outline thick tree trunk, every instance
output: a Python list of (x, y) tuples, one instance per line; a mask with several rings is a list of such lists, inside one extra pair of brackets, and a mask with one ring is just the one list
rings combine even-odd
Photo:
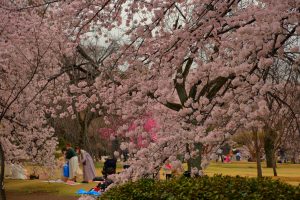
[(275, 141), (277, 136), (275, 132), (269, 128), (267, 128), (265, 129), (264, 142), (264, 148), (266, 156), (266, 160), (267, 168), (272, 168), (274, 176), (277, 176), (276, 163), (276, 154)]
[(261, 160), (260, 150), (258, 142), (258, 133), (257, 131), (253, 131), (254, 140), (255, 144), (256, 154), (257, 172), (257, 177), (260, 178), (262, 177), (262, 173)]
[(92, 157), (96, 156), (95, 155), (95, 151), (94, 153), (92, 146), (90, 142), (89, 135), (89, 128), (92, 121), (92, 120), (96, 118), (96, 115), (87, 110), (86, 111), (79, 113), (77, 117), (78, 118), (78, 122), (80, 126), (80, 134), (78, 140), (78, 144), (77, 144), (80, 148), (84, 149), (89, 152)]
[(0, 163), (1, 167), (0, 176), (0, 196), (1, 200), (6, 200), (6, 197), (4, 187), (4, 177), (5, 161), (4, 152), (2, 146), (0, 142)]
[(272, 168), (273, 166), (273, 157), (274, 143), (273, 139), (272, 139), (268, 136), (267, 135), (264, 139), (264, 147), (266, 158), (266, 164), (267, 168)]
[[(202, 158), (201, 154), (202, 148), (202, 144), (200, 143), (194, 143), (195, 149), (196, 150), (200, 151), (199, 152), (198, 156), (197, 156), (194, 158), (189, 159), (187, 163), (188, 167), (188, 171), (191, 172), (191, 169), (195, 167), (199, 170), (203, 169), (201, 167), (201, 162)], [(187, 144), (186, 148), (188, 153), (190, 153), (189, 145)]]
[(76, 119), (78, 123), (79, 127), (79, 134), (77, 142), (76, 140), (76, 145), (77, 145), (81, 148), (83, 148), (84, 138), (84, 121), (83, 121), (81, 113), (77, 112), (76, 113)]
[(276, 133), (270, 129), (268, 128), (265, 129), (264, 142), (264, 147), (266, 158), (266, 159), (267, 168), (273, 168), (274, 153), (275, 149), (275, 145)]
[(86, 140), (87, 142), (86, 136), (87, 138), (87, 130), (88, 132), (87, 125), (87, 115), (86, 111), (84, 112), (79, 112), (77, 115), (78, 125), (79, 123), (80, 128), (79, 137), (77, 142), (77, 146), (78, 146), (83, 149), (87, 150), (86, 147), (87, 147)]

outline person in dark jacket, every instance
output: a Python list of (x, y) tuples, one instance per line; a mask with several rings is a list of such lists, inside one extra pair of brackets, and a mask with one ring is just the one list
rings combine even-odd
[(117, 160), (114, 158), (107, 158), (105, 162), (104, 161), (104, 165), (103, 168), (102, 173), (105, 179), (106, 178), (107, 178), (108, 175), (115, 174), (116, 172), (116, 166)]
[(69, 166), (69, 180), (77, 182), (76, 181), (77, 172), (79, 167), (78, 157), (75, 151), (71, 146), (72, 145), (68, 144), (66, 146), (67, 151), (66, 152), (66, 160), (68, 160)]

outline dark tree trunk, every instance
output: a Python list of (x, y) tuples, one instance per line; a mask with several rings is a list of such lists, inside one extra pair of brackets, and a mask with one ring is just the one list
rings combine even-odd
[(4, 177), (5, 161), (4, 152), (2, 146), (0, 142), (0, 163), (1, 167), (0, 176), (0, 196), (1, 200), (6, 200), (6, 197), (4, 187)]
[(272, 168), (274, 176), (277, 176), (276, 163), (276, 151), (275, 142), (277, 135), (275, 134), (277, 133), (272, 130), (268, 128), (265, 129), (264, 142), (264, 148), (266, 156), (266, 160), (267, 168)]
[(273, 150), (273, 155), (272, 164), (273, 172), (274, 176), (277, 176), (276, 161), (276, 156)]
[[(194, 147), (195, 147), (194, 149), (199, 151), (199, 155), (194, 158), (189, 159), (187, 163), (188, 165), (188, 171), (191, 172), (191, 169), (195, 167), (199, 170), (203, 169), (201, 167), (201, 162), (202, 158), (201, 154), (202, 150), (202, 144), (200, 143), (194, 143)], [(187, 143), (186, 149), (189, 154), (190, 154), (190, 149), (188, 144)]]
[(266, 158), (266, 162), (267, 168), (273, 168), (273, 164), (275, 147), (275, 142), (276, 136), (275, 132), (267, 128), (266, 130), (265, 128), (264, 143), (264, 147)]
[(77, 146), (78, 146), (83, 149), (84, 149), (89, 152), (92, 157), (96, 156), (95, 155), (95, 151), (94, 153), (92, 146), (90, 142), (89, 133), (89, 128), (92, 121), (93, 120), (97, 117), (97, 115), (89, 111), (89, 109), (85, 111), (77, 114), (77, 118), (80, 129), (79, 137), (77, 142)]
[(85, 132), (86, 134), (85, 125), (85, 113), (83, 117), (80, 115), (82, 115), (81, 113), (77, 113), (77, 117), (78, 123), (80, 127), (79, 137), (77, 142), (77, 146), (79, 146), (81, 148), (85, 148)]
[(273, 166), (273, 154), (274, 144), (271, 138), (269, 137), (268, 137), (264, 139), (264, 147), (266, 158), (266, 164), (267, 168), (272, 168)]
[(261, 160), (260, 150), (258, 142), (258, 133), (257, 131), (253, 131), (254, 140), (255, 144), (256, 154), (257, 172), (257, 177), (260, 178), (262, 177), (262, 173)]

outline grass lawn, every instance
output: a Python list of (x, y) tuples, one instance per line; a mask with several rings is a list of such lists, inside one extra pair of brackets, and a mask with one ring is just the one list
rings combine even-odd
[[(252, 162), (240, 162), (224, 163), (218, 162), (220, 163), (212, 162), (208, 168), (204, 171), (207, 175), (220, 174), (234, 176), (238, 175), (243, 176), (252, 177), (256, 177), (257, 175), (256, 163)], [(298, 185), (300, 182), (300, 164), (282, 164), (278, 163), (277, 165), (277, 169), (278, 177), (273, 177), (273, 172), (272, 168), (266, 168), (266, 164), (262, 162), (262, 168), (263, 176), (269, 176), (283, 181), (293, 185)]]
[(63, 196), (73, 196), (77, 195), (75, 194), (77, 190), (82, 189), (88, 190), (92, 188), (93, 187), (95, 187), (96, 183), (83, 184), (71, 186), (66, 184), (60, 183), (49, 183), (43, 182), (40, 180), (6, 180), (5, 183), (5, 188), (7, 192), (14, 193), (25, 193), (23, 194), (30, 193), (55, 193), (56, 195)]
[[(97, 185), (97, 183), (82, 184), (73, 186), (68, 185), (61, 183), (47, 183), (40, 180), (6, 180), (5, 185), (6, 191), (12, 193), (21, 193), (25, 194), (32, 193), (54, 193), (55, 196), (76, 196), (75, 192), (79, 189), (83, 189), (88, 190)], [(204, 172), (208, 175), (219, 174), (234, 176), (238, 175), (242, 176), (255, 177), (256, 175), (256, 163), (244, 162), (218, 163), (212, 162), (209, 166)], [(278, 164), (278, 169), (277, 167), (278, 175), (276, 178), (293, 185), (298, 185), (300, 182), (300, 164)], [(273, 174), (272, 169), (266, 168), (263, 163), (263, 176), (272, 176)], [(97, 176), (101, 174), (102, 164), (96, 163)], [(121, 166), (118, 165), (118, 171), (121, 171)], [(56, 173), (59, 174), (59, 172)]]

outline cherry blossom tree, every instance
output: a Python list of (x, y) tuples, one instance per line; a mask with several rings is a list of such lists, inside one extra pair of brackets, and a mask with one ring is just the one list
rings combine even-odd
[[(281, 73), (283, 68), (295, 77), (299, 72), (299, 47), (288, 45), (294, 40), (299, 38), (299, 3), (295, 1), (278, 2), (274, 0), (246, 1), (233, 0), (223, 1), (212, 0), (200, 1), (162, 1), (158, 0), (148, 1), (79, 1), (59, 2), (53, 7), (60, 7), (64, 12), (54, 8), (53, 15), (59, 16), (58, 21), (76, 40), (88, 39), (93, 32), (110, 42), (111, 40), (104, 31), (114, 31), (121, 28), (124, 35), (123, 45), (97, 65), (100, 72), (91, 86), (83, 82), (71, 86), (73, 90), (94, 91), (82, 102), (82, 96), (75, 101), (80, 109), (86, 109), (92, 99), (96, 112), (120, 115), (124, 120), (136, 118), (150, 109), (163, 125), (158, 133), (158, 141), (138, 150), (127, 144), (137, 156), (132, 159), (132, 168), (126, 171), (119, 180), (149, 176), (158, 171), (161, 165), (167, 160), (175, 161), (178, 154), (183, 154), (189, 164), (190, 171), (194, 167), (201, 168), (200, 163), (205, 166), (210, 156), (223, 141), (241, 127), (258, 130), (263, 129), (263, 124), (258, 118), (270, 112), (266, 102), (266, 95), (275, 99), (280, 100), (280, 93), (291, 80), (287, 78), (275, 83), (271, 78), (275, 73)], [(151, 163), (144, 169), (143, 162)], [(126, 129), (125, 125), (120, 127), (120, 131)]]
[[(54, 27), (47, 23), (44, 23), (45, 14), (48, 4), (44, 3), (42, 7), (35, 9), (34, 1), (2, 1), (0, 4), (0, 14), (1, 18), (0, 27), (0, 45), (2, 50), (0, 54), (0, 88), (1, 92), (0, 101), (0, 145), (4, 152), (1, 169), (4, 169), (4, 154), (6, 161), (17, 161), (21, 159), (27, 159), (37, 163), (42, 163), (46, 165), (53, 165), (54, 155), (56, 140), (53, 136), (53, 129), (47, 126), (42, 104), (39, 103), (42, 99), (42, 94), (47, 94), (46, 89), (52, 82), (60, 77), (62, 73), (58, 69), (60, 63), (59, 58), (63, 53), (67, 52), (66, 47), (60, 48), (62, 43), (66, 40), (59, 27)], [(5, 194), (1, 191), (2, 199), (5, 199)], [(1, 172), (1, 186), (3, 179), (3, 175)]]
[[(122, 37), (122, 43), (118, 49), (102, 59), (100, 64), (86, 58), (98, 72), (93, 82), (80, 81), (66, 87), (56, 85), (57, 92), (52, 99), (66, 102), (66, 106), (75, 105), (76, 111), (92, 110), (100, 115), (118, 115), (124, 120), (135, 121), (143, 114), (151, 112), (160, 126), (157, 136), (158, 140), (150, 143), (147, 147), (138, 149), (129, 142), (120, 144), (130, 149), (135, 155), (130, 161), (132, 167), (115, 177), (116, 183), (131, 179), (153, 176), (167, 160), (176, 163), (178, 155), (183, 155), (193, 173), (206, 166), (210, 156), (220, 145), (240, 128), (260, 131), (264, 125), (260, 118), (271, 112), (267, 105), (266, 96), (281, 101), (280, 91), (286, 90), (285, 85), (291, 82), (291, 78), (284, 78), (278, 82), (272, 80), (273, 74), (280, 74), (283, 69), (294, 77), (299, 75), (299, 50), (297, 45), (288, 45), (299, 39), (299, 12), (300, 2), (292, 0), (283, 1), (269, 0), (244, 1), (240, 0), (201, 0), (170, 0), (166, 1), (160, 0), (131, 1), (119, 0), (67, 0), (65, 1), (32, 1), (29, 9), (44, 8), (36, 15), (44, 18), (45, 26), (51, 30), (44, 35), (39, 34), (44, 45), (54, 31), (59, 44), (51, 49), (51, 53), (56, 52), (56, 56), (47, 56), (48, 66), (59, 53), (67, 62), (70, 55), (80, 51), (83, 41), (90, 40), (96, 35), (109, 44), (113, 41), (108, 33), (119, 32)], [(56, 116), (57, 112), (52, 105), (46, 112)], [(73, 107), (66, 112), (60, 112), (62, 116), (74, 113)], [(128, 125), (122, 125), (118, 132), (128, 129)], [(64, 70), (54, 65), (60, 74), (65, 74)], [(67, 71), (74, 66), (79, 70), (77, 65), (67, 65)], [(135, 130), (132, 136), (138, 136), (141, 132)], [(69, 80), (64, 75), (60, 81)], [(41, 102), (51, 99), (48, 95)], [(284, 105), (289, 109), (288, 103)]]

